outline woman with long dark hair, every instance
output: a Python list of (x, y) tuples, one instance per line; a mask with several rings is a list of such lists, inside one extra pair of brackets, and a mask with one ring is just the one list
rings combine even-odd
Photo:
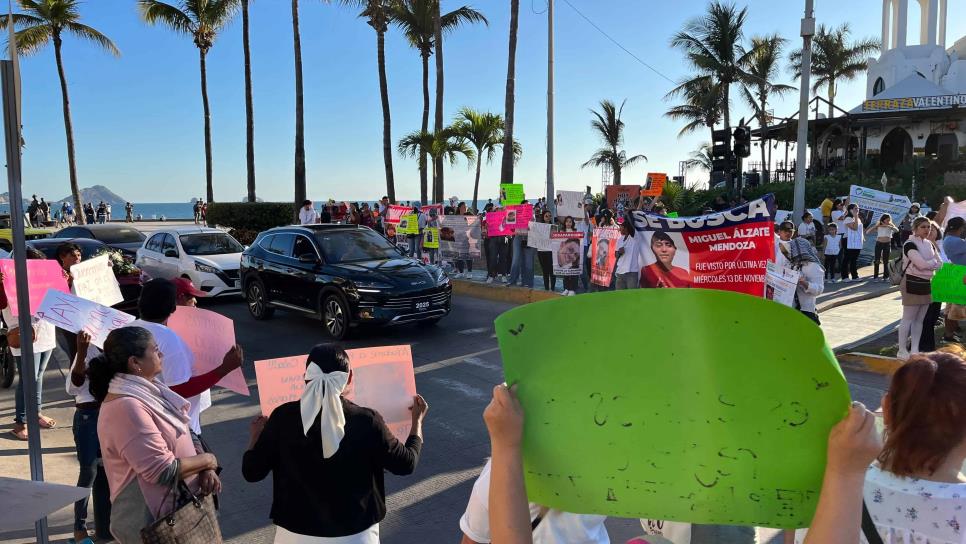
[[(579, 276), (563, 276), (563, 282), (564, 290), (562, 294), (565, 296), (570, 296), (575, 295), (579, 280)], [(571, 216), (565, 216), (561, 223), (562, 225), (561, 232), (577, 232), (575, 219)]]
[[(556, 277), (553, 273), (552, 251), (537, 250), (537, 255), (538, 261), (540, 265), (543, 277), (544, 289), (548, 291), (554, 291), (556, 287)], [(552, 212), (546, 208), (537, 218), (537, 222), (548, 224), (553, 224)]]

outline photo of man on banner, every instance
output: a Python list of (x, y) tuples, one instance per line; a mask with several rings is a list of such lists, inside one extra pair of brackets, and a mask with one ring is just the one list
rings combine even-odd
[(693, 286), (693, 281), (690, 269), (690, 255), (684, 242), (683, 236), (679, 233), (669, 233), (661, 231), (644, 233), (645, 248), (643, 252), (643, 260), (648, 263), (641, 269), (640, 284), (641, 288), (689, 288)]

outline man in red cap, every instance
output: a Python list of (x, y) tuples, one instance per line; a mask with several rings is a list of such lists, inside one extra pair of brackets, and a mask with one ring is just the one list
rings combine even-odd
[(195, 287), (191, 280), (187, 278), (180, 277), (172, 280), (176, 287), (177, 297), (177, 306), (197, 307), (197, 301), (196, 297), (206, 297), (207, 294)]

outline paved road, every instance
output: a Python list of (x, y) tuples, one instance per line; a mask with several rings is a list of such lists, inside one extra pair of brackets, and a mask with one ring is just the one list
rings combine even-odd
[[(454, 313), (435, 327), (425, 329), (409, 326), (376, 331), (357, 336), (346, 343), (347, 348), (411, 343), (418, 389), (432, 405), (425, 426), (425, 450), (416, 474), (408, 477), (387, 476), (389, 513), (382, 525), (383, 542), (391, 543), (459, 542), (458, 522), (473, 483), (490, 449), (481, 416), (493, 385), (502, 381), (501, 361), (492, 329), (493, 319), (511, 305), (458, 296), (454, 301)], [(273, 530), (268, 519), (271, 497), (271, 481), (247, 485), (240, 476), (241, 452), (247, 441), (248, 421), (258, 413), (256, 390), (251, 399), (216, 389), (213, 407), (203, 415), (204, 432), (225, 468), (222, 526), (228, 542), (247, 543), (272, 542)], [(316, 343), (327, 340), (317, 321), (279, 311), (271, 321), (257, 322), (250, 318), (240, 298), (211, 301), (204, 305), (235, 320), (238, 338), (246, 350), (247, 361), (304, 354)], [(61, 374), (52, 366), (46, 377), (48, 407), (44, 412), (60, 421), (59, 429), (44, 432), (45, 464), (49, 481), (72, 484), (77, 474), (70, 431), (71, 403), (63, 392)], [(0, 474), (27, 477), (26, 444), (7, 439), (6, 433), (0, 440)], [(848, 373), (852, 396), (876, 408), (885, 382), (879, 375)], [(633, 520), (608, 520), (612, 542), (619, 543), (639, 534), (639, 527)], [(12, 390), (0, 390), (0, 433), (10, 428), (13, 400)], [(66, 538), (72, 516), (67, 508), (51, 516), (51, 534)], [(0, 542), (33, 542), (31, 530), (0, 532)], [(775, 531), (762, 531), (762, 542), (774, 541)], [(254, 386), (253, 370), (249, 364), (245, 374)]]

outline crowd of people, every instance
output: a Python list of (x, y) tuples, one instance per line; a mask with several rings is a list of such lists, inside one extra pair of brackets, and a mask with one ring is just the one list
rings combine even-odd
[[(32, 195), (31, 202), (27, 205), (26, 213), (31, 226), (37, 228), (49, 226), (59, 227), (72, 225), (76, 223), (76, 214), (73, 204), (66, 200), (61, 202), (59, 209), (53, 207), (42, 197), (38, 199), (37, 195)], [(100, 201), (96, 206), (91, 202), (84, 204), (82, 210), (86, 224), (103, 224), (112, 221), (112, 206), (110, 202)], [(134, 212), (134, 205), (128, 201), (125, 205), (125, 222), (131, 222), (135, 221)]]

